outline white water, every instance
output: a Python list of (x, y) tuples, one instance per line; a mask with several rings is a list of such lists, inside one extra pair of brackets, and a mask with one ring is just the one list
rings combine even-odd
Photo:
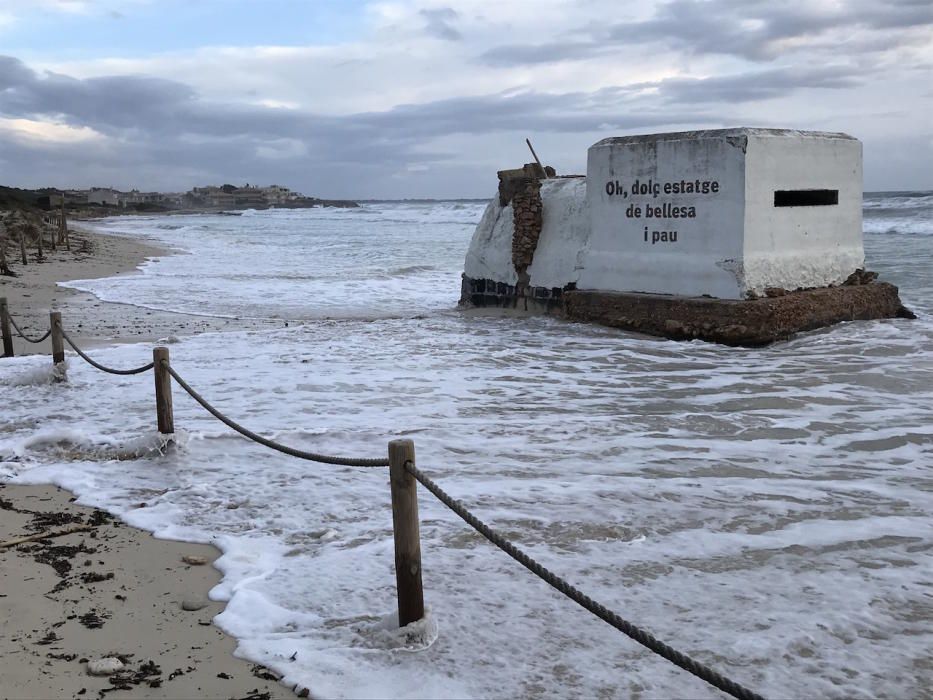
[[(254, 429), (300, 448), (360, 456), (383, 456), (389, 439), (402, 435), (415, 439), (420, 467), (551, 569), (669, 643), (770, 697), (928, 697), (930, 692), (933, 448), (933, 227), (866, 236), (869, 267), (902, 287), (902, 297), (922, 318), (841, 325), (759, 351), (663, 341), (551, 319), (466, 318), (454, 310), (465, 248), (482, 204), (371, 204), (362, 210), (262, 212), (239, 217), (144, 217), (107, 220), (100, 227), (169, 244), (194, 253), (147, 266), (140, 276), (77, 283), (105, 299), (190, 312), (305, 320), (273, 332), (242, 332), (185, 337), (171, 347), (174, 366), (216, 405)], [(270, 666), (322, 697), (719, 696), (711, 688), (645, 650), (560, 596), (482, 540), (425, 491), (420, 493), (425, 588), (433, 625), (412, 643), (393, 630), (394, 582), (389, 495), (385, 470), (338, 468), (304, 462), (252, 445), (228, 430), (175, 389), (176, 424), (182, 429), (182, 449), (162, 456), (154, 427), (150, 377), (103, 376), (74, 357), (66, 386), (48, 384), (47, 357), (28, 357), (0, 362), (0, 478), (56, 482), (162, 536), (215, 542), (225, 578), (212, 597), (231, 601), (217, 622), (240, 640), (240, 653)], [(94, 351), (108, 365), (129, 366), (147, 362), (150, 346), (130, 345)], [(902, 218), (903, 197), (866, 201), (866, 222)]]

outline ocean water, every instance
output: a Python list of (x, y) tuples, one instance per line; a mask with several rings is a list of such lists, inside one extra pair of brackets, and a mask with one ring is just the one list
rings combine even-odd
[[(203, 334), (171, 344), (173, 366), (218, 407), (255, 430), (297, 447), (353, 456), (384, 456), (390, 438), (412, 437), (421, 469), (547, 566), (662, 640), (770, 697), (933, 697), (933, 657), (933, 193), (885, 193), (865, 196), (867, 266), (901, 287), (902, 299), (920, 318), (844, 324), (756, 350), (672, 342), (548, 318), (508, 319), (464, 316), (455, 310), (464, 253), (484, 205), (470, 202), (369, 204), (358, 210), (249, 211), (242, 216), (125, 217), (98, 222), (98, 229), (171, 245), (177, 254), (145, 265), (140, 275), (72, 283), (102, 299), (198, 314), (283, 319), (281, 330)], [(424, 585), (430, 620), (410, 636), (396, 632), (391, 514), (386, 470), (333, 467), (300, 461), (253, 445), (218, 423), (175, 387), (175, 413), (181, 448), (159, 452), (150, 377), (105, 376), (72, 356), (67, 385), (49, 384), (48, 357), (24, 357), (0, 362), (0, 479), (57, 483), (161, 536), (211, 542), (221, 547), (224, 579), (211, 595), (230, 602), (216, 622), (239, 640), (239, 654), (270, 666), (319, 697), (719, 697), (712, 688), (655, 656), (556, 593), (475, 534), (429, 494), (420, 490)], [(148, 362), (149, 344), (96, 349), (93, 355), (113, 366)]]

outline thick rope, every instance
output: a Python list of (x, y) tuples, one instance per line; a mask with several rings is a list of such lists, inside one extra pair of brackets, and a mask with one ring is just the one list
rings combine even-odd
[(352, 458), (326, 455), (299, 450), (279, 443), (263, 437), (230, 419), (214, 407), (186, 382), (171, 366), (167, 361), (163, 360), (162, 363), (165, 369), (190, 396), (216, 418), (237, 432), (251, 440), (267, 447), (298, 458), (321, 463), (344, 466), (361, 467), (380, 467), (389, 466), (389, 461), (385, 459)]
[(8, 316), (11, 324), (20, 336), (28, 343), (36, 344), (41, 342), (48, 338), (51, 334), (51, 328), (40, 338), (31, 338), (24, 333), (16, 323), (12, 316)]
[[(597, 602), (529, 556), (476, 517), (460, 502), (450, 496), (411, 462), (407, 462), (404, 467), (426, 488), (445, 505), (493, 544), (561, 593), (640, 644), (674, 664), (719, 689), (741, 700), (765, 700), (762, 696), (671, 647)], [(265, 438), (237, 423), (216, 409), (184, 380), (167, 361), (162, 360), (164, 368), (192, 398), (216, 418), (240, 434), (257, 443), (286, 454), (306, 460), (335, 465), (359, 467), (389, 467), (388, 459), (369, 459), (332, 456), (299, 450)], [(99, 370), (116, 375), (133, 375), (145, 372), (155, 367), (153, 362), (131, 370), (120, 370), (101, 365), (85, 354), (62, 329), (62, 336), (80, 357)], [(51, 333), (51, 329), (40, 339), (31, 339), (25, 335), (12, 318), (10, 322), (23, 339), (33, 343), (43, 342)]]
[(97, 369), (110, 374), (119, 375), (136, 375), (151, 370), (155, 364), (151, 362), (143, 366), (132, 369), (124, 370), (107, 367), (95, 361), (87, 355), (77, 346), (63, 329), (61, 331), (63, 337), (77, 354), (89, 364)]
[(762, 696), (723, 676), (714, 670), (696, 661), (659, 640), (648, 632), (634, 625), (580, 591), (568, 582), (547, 569), (477, 518), (460, 502), (452, 498), (412, 463), (407, 461), (405, 467), (419, 482), (443, 503), (489, 541), (554, 588), (595, 615), (653, 652), (717, 688), (741, 700), (764, 700)]

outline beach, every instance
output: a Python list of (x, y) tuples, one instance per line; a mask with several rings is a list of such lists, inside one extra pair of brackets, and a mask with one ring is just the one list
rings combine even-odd
[[(212, 546), (157, 539), (147, 532), (128, 526), (103, 511), (78, 505), (72, 493), (54, 486), (34, 486), (0, 483), (0, 688), (0, 698), (129, 697), (164, 698), (294, 698), (294, 693), (276, 681), (278, 676), (263, 667), (233, 657), (236, 642), (210, 622), (225, 606), (207, 598), (222, 576), (212, 565), (221, 552)], [(145, 259), (170, 254), (167, 250), (130, 239), (77, 230), (71, 233), (72, 250), (47, 251), (44, 263), (12, 261), (17, 277), (0, 277), (0, 296), (6, 296), (11, 312), (25, 333), (40, 337), (48, 327), (48, 310), (58, 309), (76, 341), (87, 348), (119, 342), (154, 341), (161, 337), (227, 327), (238, 321), (153, 311), (135, 306), (101, 302), (93, 295), (57, 286), (57, 282), (135, 274)], [(87, 663), (109, 657), (121, 659), (125, 668), (110, 676), (89, 675)], [(50, 353), (49, 341), (29, 345), (14, 334), (15, 354)], [(32, 535), (55, 533), (78, 527), (80, 532), (5, 547), (1, 544)], [(17, 420), (4, 409), (3, 422)]]
[[(0, 591), (4, 613), (0, 627), (0, 697), (33, 699), (86, 697), (141, 698), (273, 698), (294, 697), (268, 670), (233, 657), (235, 642), (210, 623), (223, 610), (223, 604), (208, 600), (207, 593), (220, 581), (220, 573), (210, 565), (220, 553), (212, 546), (159, 540), (96, 509), (76, 505), (70, 493), (52, 486), (19, 486), (0, 483), (0, 541), (87, 526), (84, 531), (0, 549)], [(106, 658), (119, 658), (125, 668), (110, 676), (89, 675), (87, 663)]]
[[(245, 211), (242, 216), (131, 216), (81, 223), (98, 232), (178, 253), (131, 272), (71, 283), (106, 315), (154, 310), (170, 319), (230, 325), (177, 336), (168, 346), (173, 368), (215, 408), (251, 430), (295, 449), (354, 458), (384, 458), (389, 440), (413, 439), (419, 469), (542, 565), (667, 644), (767, 697), (929, 697), (931, 521), (933, 289), (933, 194), (909, 193), (865, 197), (866, 266), (895, 285), (918, 318), (845, 323), (752, 351), (698, 342), (673, 342), (556, 318), (464, 314), (456, 308), (466, 251), (486, 202), (377, 202), (352, 210)], [(564, 697), (717, 698), (718, 691), (647, 650), (555, 592), (484, 540), (425, 489), (418, 494), (425, 605), (430, 621), (416, 636), (398, 628), (391, 495), (386, 470), (317, 464), (267, 449), (234, 433), (172, 382), (177, 449), (160, 450), (151, 374), (115, 376), (100, 373), (66, 348), (68, 382), (52, 383), (47, 353), (0, 361), (0, 482), (58, 486), (127, 523), (167, 540), (210, 543), (222, 553), (213, 564), (223, 577), (210, 596), (227, 604), (213, 620), (238, 645), (236, 653), (283, 676), (282, 686), (318, 697)], [(111, 367), (132, 368), (152, 360), (152, 342), (91, 341), (91, 357)], [(83, 319), (71, 293), (58, 301), (65, 321)], [(28, 630), (42, 640), (50, 630), (40, 619)], [(176, 556), (161, 566), (187, 577)]]
[[(163, 311), (113, 301), (106, 303), (89, 293), (57, 285), (61, 282), (137, 275), (139, 265), (148, 260), (156, 264), (173, 250), (130, 238), (96, 233), (78, 225), (71, 229), (71, 251), (59, 246), (57, 250), (44, 250), (44, 262), (36, 262), (34, 248), (28, 251), (28, 265), (22, 265), (18, 252), (8, 246), (9, 265), (17, 277), (0, 276), (0, 297), (6, 297), (11, 316), (25, 334), (34, 338), (41, 337), (49, 327), (49, 310), (62, 311), (63, 326), (72, 338), (83, 346), (133, 342), (152, 342), (175, 335), (239, 328), (269, 328), (279, 323), (230, 318), (222, 318)], [(14, 354), (51, 354), (51, 340), (32, 345), (13, 333)]]

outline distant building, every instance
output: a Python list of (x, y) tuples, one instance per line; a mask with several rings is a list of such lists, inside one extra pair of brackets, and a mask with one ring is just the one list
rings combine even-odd
[(65, 200), (66, 204), (73, 204), (80, 205), (87, 204), (88, 200), (88, 192), (80, 190), (65, 190)]
[(36, 206), (46, 211), (60, 208), (65, 200), (64, 195), (57, 193), (51, 193), (49, 194), (40, 196), (36, 200)]
[(267, 206), (269, 203), (263, 192), (255, 188), (240, 188), (234, 194), (236, 206), (250, 208)]
[(217, 208), (263, 208), (300, 199), (303, 196), (281, 185), (271, 185), (264, 187), (259, 187), (246, 184), (241, 187), (226, 184), (219, 186), (195, 187), (180, 197), (187, 205)]
[(93, 188), (88, 191), (87, 200), (88, 204), (96, 204), (112, 206), (120, 206), (120, 193), (110, 188)]
[(222, 208), (234, 208), (237, 204), (236, 195), (218, 190), (207, 198), (208, 203), (207, 206)]

